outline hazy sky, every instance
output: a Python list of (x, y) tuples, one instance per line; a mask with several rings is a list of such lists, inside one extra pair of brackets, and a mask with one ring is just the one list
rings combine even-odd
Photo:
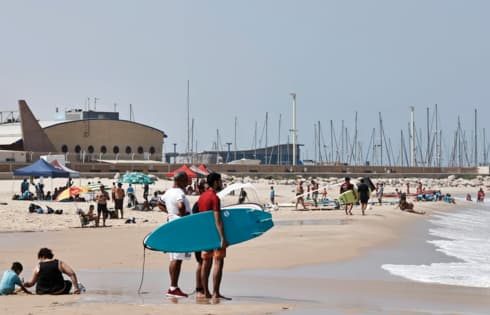
[(330, 139), (330, 120), (334, 121), (338, 138), (342, 119), (352, 130), (355, 110), (359, 113), (359, 129), (364, 145), (368, 145), (372, 129), (378, 125), (378, 112), (382, 113), (386, 135), (392, 137), (393, 145), (399, 142), (401, 129), (407, 130), (410, 104), (416, 107), (417, 127), (425, 129), (425, 108), (438, 104), (447, 146), (451, 145), (459, 113), (469, 136), (472, 131), (474, 108), (480, 112), (479, 127), (489, 129), (490, 77), (489, 1), (298, 1), (49, 1), (12, 1), (0, 0), (0, 102), (2, 110), (17, 109), (17, 99), (25, 99), (37, 117), (44, 120), (52, 119), (56, 108), (86, 107), (88, 98), (98, 97), (97, 110), (113, 111), (115, 102), (123, 120), (129, 118), (129, 103), (133, 104), (136, 121), (161, 129), (168, 134), (166, 150), (171, 152), (176, 142), (178, 152), (185, 150), (187, 138), (186, 87), (189, 79), (191, 88), (191, 117), (195, 119), (195, 135), (198, 151), (211, 149), (219, 128), (221, 143), (234, 142), (234, 118), (238, 117), (238, 148), (252, 148), (256, 121), (259, 144), (265, 145), (264, 125), (266, 112), (269, 113), (269, 144), (278, 143), (279, 115), (282, 115), (281, 143), (287, 142), (292, 119), (291, 91), (297, 93), (298, 143), (305, 143), (302, 158), (313, 158), (314, 124), (321, 120), (325, 139)]

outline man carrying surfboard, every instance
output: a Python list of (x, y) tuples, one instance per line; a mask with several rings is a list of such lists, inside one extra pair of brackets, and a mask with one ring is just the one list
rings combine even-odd
[[(188, 182), (188, 178), (186, 172), (180, 172), (174, 175), (174, 186), (166, 191), (159, 200), (157, 204), (160, 210), (166, 212), (168, 215), (168, 221), (176, 220), (191, 213), (191, 209), (189, 201), (187, 198), (184, 190)], [(167, 292), (167, 296), (172, 297), (188, 297), (188, 294), (182, 292), (178, 286), (178, 282), (181, 270), (182, 260), (186, 259), (187, 260), (191, 257), (191, 253), (169, 253), (170, 262), (169, 266), (170, 282), (170, 287)]]
[[(354, 187), (352, 183), (350, 183), (350, 177), (345, 177), (345, 180), (343, 184), (341, 185), (340, 190), (340, 194), (341, 194), (347, 191), (351, 190), (355, 193)], [(345, 205), (345, 209), (346, 215), (352, 215), (352, 213), (353, 203), (346, 203)]]
[[(220, 287), (224, 263), (224, 259), (226, 256), (226, 248), (228, 245), (225, 236), (224, 227), (221, 215), (221, 209), (220, 200), (216, 193), (218, 191), (222, 189), (222, 184), (221, 175), (213, 172), (207, 176), (207, 182), (209, 187), (200, 197), (198, 201), (199, 212), (212, 211), (214, 212), (215, 225), (221, 240), (220, 248), (201, 252), (202, 263), (201, 272), (201, 284), (203, 288), (203, 292), (198, 292), (196, 296), (204, 298), (225, 299), (231, 300), (230, 299), (220, 294)], [(209, 276), (214, 262), (213, 277), (213, 294), (211, 295), (208, 284)]]

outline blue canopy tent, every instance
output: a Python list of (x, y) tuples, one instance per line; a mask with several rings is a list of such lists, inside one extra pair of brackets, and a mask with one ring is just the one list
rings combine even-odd
[(32, 164), (22, 168), (15, 170), (13, 174), (15, 176), (23, 176), (42, 177), (40, 176), (46, 177), (57, 178), (62, 177), (66, 178), (70, 176), (70, 173), (56, 168), (44, 160), (40, 159)]

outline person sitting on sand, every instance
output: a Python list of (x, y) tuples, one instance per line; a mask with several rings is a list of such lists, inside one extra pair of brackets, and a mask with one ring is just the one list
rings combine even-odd
[(402, 193), (400, 197), (399, 205), (400, 210), (412, 213), (419, 214), (425, 214), (425, 211), (418, 211), (414, 210), (414, 204), (410, 202), (407, 202), (405, 193)]
[(0, 282), (0, 295), (4, 295), (15, 294), (15, 285), (19, 286), (25, 293), (31, 294), (31, 292), (25, 288), (19, 276), (23, 269), (22, 264), (18, 262), (14, 262), (11, 267), (11, 270), (5, 271)]
[(82, 226), (82, 227), (89, 224), (91, 221), (95, 221), (96, 219), (96, 215), (94, 212), (95, 208), (93, 204), (91, 204), (87, 213), (86, 214), (82, 211), (84, 210), (79, 209), (78, 214), (79, 214)]
[[(51, 294), (56, 295), (65, 294), (69, 294), (73, 285), (74, 287), (74, 294), (80, 294), (80, 290), (76, 274), (72, 268), (66, 263), (60, 260), (54, 258), (54, 256), (51, 250), (47, 248), (41, 248), (38, 253), (39, 264), (35, 269), (33, 273), (32, 279), (24, 284), (27, 288), (36, 285), (36, 294)], [(65, 274), (71, 278), (71, 282), (68, 280), (64, 280), (63, 274)]]

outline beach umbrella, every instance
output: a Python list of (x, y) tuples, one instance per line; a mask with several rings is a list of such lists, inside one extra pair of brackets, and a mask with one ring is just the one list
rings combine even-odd
[(142, 184), (140, 185), (149, 184), (154, 184), (155, 180), (154, 177), (148, 175), (141, 172), (126, 172), (119, 180), (119, 182), (134, 184)]
[(73, 186), (68, 188), (67, 188), (60, 193), (56, 198), (56, 201), (64, 200), (74, 196), (89, 192), (91, 190), (87, 187), (81, 186)]

